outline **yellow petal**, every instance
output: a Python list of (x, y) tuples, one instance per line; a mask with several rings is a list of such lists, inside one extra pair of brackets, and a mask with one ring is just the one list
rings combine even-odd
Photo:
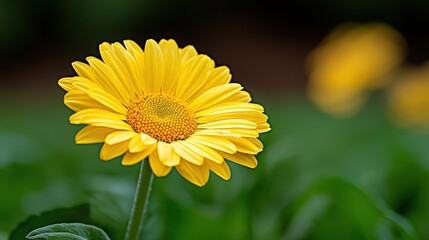
[(137, 135), (138, 134), (133, 131), (115, 131), (107, 136), (105, 140), (106, 143), (110, 145), (116, 144), (130, 139)]
[(123, 115), (113, 113), (109, 111), (100, 109), (86, 109), (73, 114), (69, 119), (71, 124), (89, 124), (95, 126), (112, 128), (120, 130), (133, 130), (128, 124), (123, 121), (124, 117)]
[(201, 116), (219, 114), (237, 112), (235, 113), (254, 111), (259, 112), (263, 112), (264, 110), (262, 106), (258, 104), (253, 103), (233, 102), (228, 102), (224, 103), (218, 104), (209, 108), (196, 112), (196, 117), (200, 117)]
[(205, 129), (203, 128), (212, 129), (225, 129), (229, 128), (246, 129), (255, 129), (257, 128), (257, 124), (248, 120), (242, 119), (227, 119), (223, 120), (220, 120), (212, 122), (202, 124), (198, 124), (197, 128), (200, 129)]
[(260, 149), (261, 152), (264, 146), (263, 145), (263, 144), (259, 139), (255, 138), (245, 138), (250, 141), (256, 146)]
[(70, 77), (63, 77), (65, 78), (61, 78), (58, 82), (59, 86), (65, 90), (68, 91), (76, 90), (76, 89), (72, 84), (72, 78)]
[(121, 120), (125, 120), (126, 119), (125, 115), (117, 113), (114, 113), (108, 110), (92, 108), (93, 109), (86, 109), (78, 112), (74, 114), (70, 117), (71, 121), (76, 121), (77, 123), (75, 124), (85, 124), (85, 122), (77, 122), (80, 121), (85, 121), (86, 119), (90, 119), (94, 117), (98, 117), (103, 118), (103, 117)]
[(136, 153), (142, 151), (149, 146), (153, 145), (158, 142), (157, 141), (157, 140), (143, 133), (139, 133), (141, 134), (135, 136), (130, 140), (129, 147), (129, 151), (132, 153)]
[(250, 94), (246, 91), (244, 91), (242, 90), (227, 98), (222, 101), (225, 102), (242, 102), (247, 103), (251, 102), (252, 99)]
[(230, 96), (244, 88), (240, 84), (234, 83), (232, 84), (226, 84), (214, 87), (206, 91), (196, 98), (193, 102), (189, 104), (189, 107), (193, 109), (194, 111), (198, 111), (203, 109), (214, 105), (229, 97)]
[[(127, 92), (128, 96), (134, 96), (135, 91), (137, 90), (133, 84), (132, 78), (135, 77), (133, 73), (134, 73), (134, 69), (127, 68), (130, 61), (134, 58), (128, 52), (129, 56), (124, 57), (119, 53), (115, 53), (114, 49), (111, 45), (107, 43), (100, 44), (100, 53), (103, 60), (113, 71), (117, 75), (118, 79), (122, 84)], [(119, 45), (123, 48), (118, 42), (114, 45)], [(103, 46), (106, 46), (107, 49), (104, 49)], [(124, 50), (126, 53), (125, 49)]]
[(213, 68), (204, 86), (202, 86), (201, 90), (198, 92), (202, 93), (212, 88), (217, 86), (222, 85), (229, 83), (232, 77), (232, 76), (228, 67), (224, 66)]
[(100, 153), (100, 159), (103, 160), (110, 160), (115, 158), (123, 154), (127, 151), (128, 147), (128, 141), (124, 141), (117, 144), (111, 145), (110, 145), (106, 143), (102, 146)]
[(124, 40), (124, 44), (127, 50), (127, 51), (132, 52), (132, 50), (133, 50), (140, 54), (143, 54), (143, 50), (141, 49), (139, 45), (132, 40)]
[(180, 162), (180, 156), (174, 151), (172, 146), (171, 144), (159, 141), (158, 144), (158, 153), (159, 159), (164, 165), (169, 166), (175, 166), (179, 164)]
[(245, 138), (229, 137), (228, 139), (234, 144), (236, 145), (238, 153), (239, 152), (250, 154), (256, 154), (260, 152), (260, 148), (257, 147), (254, 143), (249, 140)]
[(79, 131), (75, 137), (75, 140), (77, 144), (87, 144), (103, 142), (107, 135), (115, 131), (114, 129), (102, 127), (86, 126)]
[(92, 88), (87, 91), (88, 96), (97, 101), (103, 105), (115, 111), (124, 115), (126, 115), (128, 110), (118, 101), (115, 97), (99, 88)]
[[(72, 65), (78, 75), (84, 79), (87, 79), (91, 81), (87, 81), (83, 80), (82, 79), (78, 81), (74, 81), (73, 84), (74, 85), (79, 88), (84, 88), (86, 89), (94, 87), (99, 87), (107, 92), (111, 93), (115, 92), (115, 89), (111, 87), (111, 85), (105, 78), (101, 78), (97, 75), (92, 66), (89, 65), (81, 62), (76, 61), (72, 63)], [(93, 57), (86, 58), (88, 59), (93, 59), (97, 60), (102, 63), (101, 61)]]
[(214, 136), (223, 137), (231, 136), (234, 137), (257, 137), (259, 136), (259, 132), (254, 129), (202, 129), (204, 130), (199, 130), (194, 133), (194, 135)]
[(145, 81), (147, 88), (148, 93), (159, 93), (162, 85), (164, 81), (164, 72), (165, 74), (164, 65), (164, 60), (162, 52), (158, 44), (154, 40), (150, 39), (146, 41), (144, 53), (144, 60), (145, 68), (144, 75)]
[(196, 50), (193, 46), (189, 45), (179, 51), (180, 55), (181, 64), (183, 65), (184, 64), (190, 59), (198, 55), (197, 51)]
[(72, 110), (77, 112), (85, 109), (94, 108), (103, 109), (108, 110), (108, 108), (91, 98), (85, 93), (79, 90), (74, 90), (65, 94), (64, 99), (64, 104)]
[(204, 85), (210, 73), (210, 71), (214, 66), (214, 62), (210, 58), (205, 55), (198, 55), (187, 62), (180, 71), (179, 74), (176, 91), (176, 97), (185, 101), (189, 99), (192, 95)]
[(178, 75), (180, 68), (180, 61), (179, 50), (176, 42), (170, 39), (169, 41), (163, 40), (160, 41), (159, 45), (162, 51), (164, 57), (165, 69), (165, 79), (164, 83), (162, 87), (162, 92), (168, 94), (173, 95), (177, 82)]
[[(132, 88), (131, 94), (133, 95), (130, 96), (135, 96), (136, 92), (139, 95), (143, 95), (143, 68), (139, 66), (138, 62), (137, 61), (136, 56), (133, 56), (133, 54), (125, 49), (122, 45), (118, 43), (114, 43), (113, 45), (113, 49), (115, 53), (115, 57), (116, 55), (120, 61), (124, 66), (126, 71), (129, 75), (130, 79), (131, 80), (126, 83)], [(138, 57), (142, 57), (144, 56), (138, 55)]]
[(176, 166), (180, 164), (181, 160), (181, 158), (179, 154), (174, 151), (174, 149), (172, 149), (171, 154), (169, 161), (168, 160), (165, 164), (168, 166)]
[(254, 112), (246, 112), (234, 113), (234, 112), (219, 114), (202, 116), (196, 119), (197, 123), (206, 123), (211, 122), (228, 119), (243, 119), (259, 124), (266, 123), (268, 117), (264, 114), (260, 112), (258, 112), (252, 111)]
[(133, 83), (133, 86), (137, 89), (139, 89), (138, 94), (144, 95), (145, 92), (147, 92), (146, 87), (144, 83), (144, 75), (143, 70), (145, 69), (144, 64), (144, 55), (143, 51), (138, 44), (130, 40), (125, 40), (124, 43), (128, 52), (134, 57), (135, 69), (137, 75), (135, 79), (132, 79)]
[(198, 166), (186, 161), (181, 161), (180, 165), (176, 166), (176, 169), (179, 173), (181, 175), (190, 182), (196, 185), (201, 187), (205, 185), (208, 181), (209, 177), (209, 170), (207, 166), (206, 165), (200, 166)]
[(211, 148), (196, 141), (192, 141), (191, 139), (186, 139), (188, 140), (185, 140), (187, 145), (192, 151), (197, 153), (206, 158), (219, 164), (224, 161), (223, 157), (216, 151)]
[(254, 168), (256, 167), (258, 163), (256, 158), (254, 155), (242, 153), (231, 154), (223, 153), (221, 151), (221, 154), (224, 158), (236, 163), (250, 168)]
[(183, 142), (185, 141), (175, 141), (177, 142), (172, 142), (171, 144), (173, 147), (174, 151), (178, 154), (184, 159), (194, 164), (199, 165), (199, 166), (203, 164), (204, 160), (203, 156), (197, 153), (192, 151), (186, 143)]
[(72, 66), (78, 75), (84, 78), (90, 79), (92, 80), (96, 78), (93, 69), (88, 65), (84, 63), (77, 61), (76, 61), (72, 63)]
[(85, 92), (89, 89), (94, 88), (101, 88), (96, 83), (91, 80), (87, 78), (76, 76), (78, 77), (72, 77), (72, 83), (75, 88), (81, 90)]
[(221, 66), (214, 69), (213, 70), (210, 75), (208, 81), (211, 83), (213, 83), (213, 86), (221, 85), (229, 83), (232, 77), (230, 73), (230, 71), (228, 67), (224, 66)]
[(227, 163), (224, 160), (223, 162), (219, 164), (214, 162), (208, 161), (206, 163), (210, 170), (220, 177), (224, 179), (225, 180), (229, 180), (231, 176), (231, 172), (229, 167)]
[(237, 149), (236, 146), (227, 139), (223, 137), (211, 136), (197, 135), (193, 135), (188, 139), (194, 141), (212, 148), (215, 149), (228, 153), (232, 154), (236, 153)]
[(149, 156), (149, 163), (151, 168), (153, 172), (156, 176), (161, 177), (165, 176), (169, 174), (171, 170), (171, 167), (166, 166), (160, 162), (158, 155), (158, 151), (153, 151)]
[(92, 57), (87, 57), (87, 61), (88, 61), (96, 76), (93, 80), (97, 85), (102, 86), (105, 91), (111, 94), (122, 103), (129, 106), (130, 98), (134, 96), (129, 96), (123, 85), (120, 81), (117, 76), (111, 68), (99, 59)]
[(263, 124), (258, 124), (257, 129), (258, 133), (262, 133), (267, 132), (271, 130), (270, 125), (267, 123), (261, 123)]
[(104, 42), (100, 44), (99, 47), (99, 52), (103, 52), (105, 51), (110, 52), (112, 49), (111, 44), (107, 42)]
[(127, 152), (124, 156), (121, 162), (122, 165), (127, 166), (133, 165), (143, 160), (147, 157), (153, 152), (155, 151), (156, 147), (156, 145), (149, 145), (151, 146), (146, 146), (146, 148), (139, 152), (135, 153)]

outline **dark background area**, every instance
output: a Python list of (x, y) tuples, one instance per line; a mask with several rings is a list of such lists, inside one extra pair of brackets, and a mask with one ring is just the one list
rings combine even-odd
[(381, 21), (390, 24), (404, 35), (409, 47), (408, 63), (418, 64), (426, 60), (429, 52), (429, 35), (425, 28), (429, 25), (429, 2), (424, 0), (405, 1), (401, 0), (362, 0), (342, 1), (338, 0), (316, 1), (231, 1), (221, 0), (200, 1), (192, 0), (104, 1), (100, 0), (90, 1), (79, 0), (71, 1), (4, 1), (0, 2), (0, 32), (1, 88), (16, 91), (27, 89), (59, 92), (55, 82), (61, 77), (74, 74), (70, 65), (73, 60), (83, 61), (86, 56), (93, 55), (98, 56), (98, 44), (104, 41), (112, 42), (130, 38), (142, 45), (147, 38), (158, 40), (165, 38), (174, 38), (182, 48), (189, 44), (195, 45), (199, 52), (206, 53), (217, 61), (218, 65), (228, 65), (232, 70), (234, 80), (243, 83), (250, 90), (282, 94), (286, 92), (303, 91), (306, 83), (305, 60), (308, 53), (335, 27), (343, 22), (352, 21), (364, 22)]

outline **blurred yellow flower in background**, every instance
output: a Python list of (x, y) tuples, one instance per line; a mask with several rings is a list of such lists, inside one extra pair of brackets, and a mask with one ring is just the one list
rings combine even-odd
[(101, 60), (94, 57), (87, 57), (88, 64), (76, 61), (72, 65), (79, 76), (62, 78), (58, 84), (68, 92), (64, 97), (64, 103), (75, 112), (70, 118), (71, 124), (88, 124), (76, 136), (76, 142), (80, 144), (97, 143), (104, 143), (99, 156), (104, 160), (110, 160), (122, 155), (122, 165), (132, 165), (140, 162), (147, 157), (151, 168), (156, 176), (167, 176), (173, 167), (186, 179), (196, 185), (203, 186), (208, 182), (210, 170), (227, 181), (231, 177), (230, 169), (224, 158), (236, 163), (252, 168), (256, 167), (257, 163), (255, 156), (264, 147), (258, 139), (259, 134), (270, 130), (263, 107), (257, 104), (250, 103), (251, 97), (239, 83), (230, 83), (231, 77), (230, 70), (226, 66), (215, 67), (214, 60), (203, 54), (198, 54), (193, 46), (179, 48), (174, 40), (162, 40), (158, 43), (153, 40), (148, 40), (143, 51), (134, 41), (126, 40), (124, 46), (119, 43), (104, 43), (100, 45)]
[(419, 67), (409, 67), (403, 70), (403, 71), (398, 77), (398, 81), (393, 84), (388, 93), (389, 99), (389, 109), (395, 123), (404, 126), (414, 126), (429, 129), (429, 62)]
[(311, 101), (315, 104), (322, 110), (337, 116), (350, 116), (357, 112), (367, 98), (370, 91), (386, 85), (390, 80), (387, 74), (391, 71), (403, 61), (405, 50), (405, 44), (400, 34), (392, 28), (382, 23), (376, 23), (361, 25), (349, 23), (340, 26), (333, 31), (309, 56), (308, 61), (309, 79), (308, 88), (308, 95)]

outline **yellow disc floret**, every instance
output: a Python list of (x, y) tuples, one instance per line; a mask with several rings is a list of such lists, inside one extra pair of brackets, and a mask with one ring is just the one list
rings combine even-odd
[(193, 112), (185, 103), (179, 102), (175, 99), (167, 95), (153, 94), (154, 95), (149, 95), (144, 98), (139, 98), (133, 101), (128, 108), (127, 119), (128, 124), (138, 133), (145, 133), (158, 140), (163, 142), (170, 143), (177, 140), (183, 140), (190, 136), (195, 130), (197, 126), (196, 120)]

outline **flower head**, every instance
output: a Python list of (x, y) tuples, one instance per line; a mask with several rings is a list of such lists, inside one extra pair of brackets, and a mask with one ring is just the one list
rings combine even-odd
[(370, 91), (385, 86), (391, 78), (385, 76), (402, 62), (404, 54), (404, 41), (399, 33), (392, 28), (384, 24), (377, 23), (363, 25), (349, 24), (343, 25), (335, 29), (309, 56), (309, 88), (308, 93), (311, 100), (322, 110), (338, 116), (349, 116), (355, 113), (367, 98)]
[(251, 102), (250, 94), (238, 83), (230, 83), (231, 75), (228, 68), (224, 66), (216, 67), (214, 61), (204, 54), (198, 54), (193, 46), (179, 48), (174, 40), (162, 40), (158, 43), (153, 40), (147, 40), (143, 51), (134, 41), (126, 40), (124, 46), (119, 43), (101, 43), (100, 48), (101, 60), (94, 57), (87, 57), (88, 64), (76, 61), (72, 65), (78, 76), (62, 78), (59, 82), (60, 86), (67, 91), (63, 103), (76, 112), (70, 118), (71, 124), (87, 124), (75, 137), (77, 144), (104, 143), (99, 154), (102, 160), (110, 160), (123, 155), (122, 165), (132, 165), (140, 162), (147, 157), (153, 172), (158, 176), (167, 176), (173, 167), (186, 179), (196, 185), (203, 186), (208, 182), (210, 170), (227, 181), (231, 177), (230, 169), (225, 159), (252, 168), (256, 167), (257, 163), (255, 156), (264, 146), (258, 139), (259, 134), (270, 130), (263, 107)]
[(429, 129), (429, 94), (428, 96), (429, 88), (429, 62), (419, 67), (410, 67), (404, 68), (398, 78), (399, 78), (389, 90), (389, 109), (395, 122), (399, 125), (406, 126), (414, 126), (423, 129)]

